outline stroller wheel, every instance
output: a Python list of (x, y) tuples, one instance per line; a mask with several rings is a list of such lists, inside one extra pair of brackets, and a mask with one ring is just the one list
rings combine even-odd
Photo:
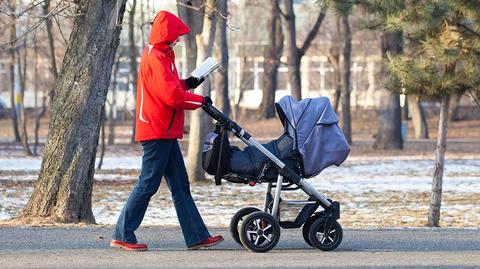
[(326, 222), (326, 218), (323, 217), (316, 220), (311, 226), (309, 232), (309, 239), (313, 246), (318, 249), (325, 251), (329, 251), (333, 250), (338, 247), (342, 240), (343, 236), (343, 231), (341, 225), (335, 220), (328, 229), (325, 229)]
[(240, 230), (240, 239), (243, 245), (248, 249), (255, 252), (266, 252), (274, 248), (278, 242), (280, 237), (280, 226), (276, 219), (272, 216), (264, 212), (254, 212), (245, 217), (241, 225)]
[(310, 229), (313, 223), (317, 220), (322, 217), (321, 215), (317, 214), (313, 215), (303, 224), (302, 230), (302, 234), (305, 242), (312, 247), (314, 247), (313, 246), (309, 238), (309, 235)]
[(235, 241), (236, 242), (243, 247), (243, 245), (240, 239), (239, 232), (239, 226), (246, 216), (254, 212), (259, 211), (260, 211), (260, 209), (253, 207), (245, 207), (236, 212), (232, 218), (230, 224), (230, 231), (231, 235)]

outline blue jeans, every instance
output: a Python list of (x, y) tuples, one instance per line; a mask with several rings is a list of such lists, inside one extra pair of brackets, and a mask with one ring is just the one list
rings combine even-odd
[(163, 175), (172, 194), (173, 201), (186, 244), (190, 247), (209, 237), (210, 235), (197, 209), (190, 192), (188, 177), (185, 167), (182, 154), (177, 139), (171, 140), (154, 140), (141, 142), (143, 148), (143, 152), (141, 173), (138, 181), (125, 204), (117, 222), (113, 235), (113, 239), (129, 243), (138, 243), (134, 232), (140, 225), (144, 217), (150, 199), (158, 190)]

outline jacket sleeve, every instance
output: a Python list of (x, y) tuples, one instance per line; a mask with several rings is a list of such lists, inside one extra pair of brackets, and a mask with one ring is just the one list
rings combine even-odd
[(184, 110), (193, 110), (202, 106), (203, 96), (195, 94), (184, 89), (183, 83), (186, 87), (186, 83), (178, 79), (171, 70), (169, 64), (168, 59), (164, 59), (153, 56), (151, 59), (149, 74), (150, 86), (156, 96), (164, 103), (172, 107)]

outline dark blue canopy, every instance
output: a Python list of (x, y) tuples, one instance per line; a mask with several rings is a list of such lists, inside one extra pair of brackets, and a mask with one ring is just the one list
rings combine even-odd
[(310, 177), (320, 173), (323, 169), (332, 164), (339, 165), (347, 158), (350, 150), (349, 146), (342, 131), (338, 125), (338, 118), (327, 97), (313, 98), (307, 98), (297, 102), (292, 96), (284, 96), (276, 105), (277, 112), (285, 129), (294, 139), (294, 148), (298, 150), (302, 156), (304, 172), (306, 177)]

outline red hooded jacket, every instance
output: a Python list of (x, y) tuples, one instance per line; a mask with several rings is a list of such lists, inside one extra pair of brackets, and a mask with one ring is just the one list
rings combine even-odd
[(174, 61), (175, 57), (174, 52), (169, 45), (177, 40), (179, 36), (189, 33), (189, 29), (178, 17), (171, 13), (164, 11), (160, 11), (155, 18), (153, 22), (149, 43), (143, 52), (139, 69), (137, 89), (136, 117), (136, 128), (135, 141), (142, 141), (160, 139), (179, 139), (183, 137), (184, 119), (184, 110), (194, 110), (202, 105), (203, 97), (190, 92), (188, 87), (184, 80), (180, 80), (178, 74)]

